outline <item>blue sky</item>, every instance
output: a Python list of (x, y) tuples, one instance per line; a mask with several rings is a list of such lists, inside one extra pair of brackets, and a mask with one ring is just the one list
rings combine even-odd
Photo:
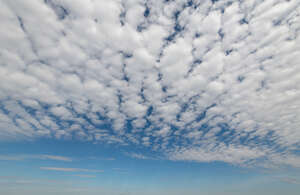
[(246, 194), (256, 193), (263, 194), (278, 194), (289, 191), (289, 194), (298, 194), (300, 174), (289, 169), (281, 170), (269, 170), (253, 168), (243, 168), (220, 162), (203, 163), (193, 162), (177, 162), (161, 159), (139, 159), (129, 156), (125, 151), (127, 150), (132, 151), (130, 147), (120, 150), (120, 148), (82, 142), (66, 141), (53, 141), (48, 139), (31, 142), (7, 143), (1, 143), (1, 154), (0, 158), (1, 174), (0, 181), (1, 189), (0, 193), (11, 194), (33, 194), (42, 192), (46, 194), (136, 194), (179, 194), (183, 193), (196, 194), (237, 194), (241, 193)]
[(0, 0), (0, 120), (0, 194), (84, 194), (127, 195), (210, 194), (295, 194), (299, 191), (300, 147), (300, 68), (300, 2), (284, 0), (251, 0), (243, 1), (221, 0), (36, 0), (29, 1), (16, 0)]

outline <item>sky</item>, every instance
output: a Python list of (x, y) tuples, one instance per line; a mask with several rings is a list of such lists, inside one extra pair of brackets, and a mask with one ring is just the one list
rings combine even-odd
[(69, 195), (183, 195), (250, 195), (299, 194), (300, 188), (300, 0), (85, 0), (0, 0), (0, 194), (13, 195)]

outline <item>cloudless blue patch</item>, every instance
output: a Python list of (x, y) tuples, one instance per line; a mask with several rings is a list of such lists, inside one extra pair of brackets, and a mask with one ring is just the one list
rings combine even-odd
[(44, 3), (47, 4), (53, 9), (59, 20), (63, 20), (69, 15), (69, 11), (64, 7), (58, 4), (59, 3), (52, 0), (44, 0)]
[(246, 77), (241, 75), (240, 76), (239, 75), (237, 79), (239, 82), (243, 82), (245, 78)]
[(239, 22), (241, 24), (248, 24), (248, 20), (247, 22), (246, 18), (242, 18)]
[(224, 33), (222, 29), (221, 28), (218, 32), (219, 35), (222, 40), (224, 37)]
[(25, 33), (26, 31), (23, 20), (21, 17), (17, 16), (18, 21), (21, 28)]
[(225, 52), (226, 56), (230, 54), (233, 50), (234, 49), (229, 49), (231, 50), (226, 50)]
[(147, 18), (150, 14), (150, 10), (148, 6), (146, 6), (146, 8), (144, 12), (144, 17), (146, 17)]

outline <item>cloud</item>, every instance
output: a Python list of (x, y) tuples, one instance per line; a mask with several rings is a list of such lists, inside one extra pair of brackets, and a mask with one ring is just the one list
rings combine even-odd
[(72, 161), (72, 159), (68, 157), (61, 156), (47, 155), (41, 155), (41, 158), (43, 158), (51, 160), (66, 161)]
[(55, 171), (68, 172), (88, 172), (99, 173), (104, 171), (102, 170), (96, 170), (90, 169), (74, 168), (70, 168), (54, 167), (40, 167), (41, 170)]
[(0, 158), (0, 160), (7, 161), (12, 161), (10, 160), (17, 161), (23, 160), (26, 158), (23, 156), (13, 156), (5, 155), (1, 155)]
[(31, 155), (23, 154), (20, 154), (16, 155), (0, 155), (0, 160), (11, 161), (9, 160), (18, 161), (33, 159), (48, 160), (65, 161), (71, 162), (73, 159), (69, 157), (62, 156), (50, 155)]
[(198, 148), (184, 149), (177, 151), (174, 152), (169, 155), (171, 160), (186, 160), (203, 162), (222, 161), (235, 164), (240, 164), (245, 163), (250, 160), (259, 158), (264, 156), (265, 154), (264, 152), (257, 149), (239, 146), (227, 146), (223, 145), (219, 146), (216, 147), (212, 145), (211, 145), (200, 147)]
[(95, 178), (97, 176), (93, 175), (75, 175), (73, 176), (84, 178)]
[[(32, 140), (41, 138), (86, 140), (95, 143), (113, 144), (122, 146), (131, 145), (147, 148), (172, 160), (190, 160), (202, 162), (219, 161), (237, 164), (267, 164), (297, 166), (299, 157), (300, 135), (300, 88), (299, 65), (300, 57), (299, 14), (300, 5), (298, 1), (271, 0), (258, 2), (250, 1), (192, 1), (146, 1), (134, 0), (129, 2), (111, 1), (84, 1), (54, 0), (25, 2), (21, 0), (9, 1), (0, 1), (1, 23), (3, 27), (0, 31), (0, 141), (15, 140)], [(49, 156), (44, 158), (53, 159), (58, 158)]]
[(145, 160), (148, 159), (154, 159), (151, 157), (147, 156), (143, 154), (137, 153), (126, 153), (128, 152), (124, 153), (126, 155), (132, 158)]
[[(21, 185), (29, 185), (31, 184), (35, 186), (49, 185), (54, 184), (58, 184), (64, 186), (68, 186), (72, 183), (70, 181), (56, 180), (52, 180), (40, 178), (31, 178), (12, 176), (4, 176), (0, 177), (0, 183), (3, 184), (7, 185), (7, 183), (10, 187), (12, 184), (14, 188), (15, 188)], [(3, 185), (2, 186), (3, 188)]]
[(115, 158), (111, 157), (102, 157), (104, 158), (100, 157), (90, 156), (92, 157), (87, 158), (93, 160), (99, 160), (112, 161), (117, 160)]
[(280, 181), (292, 184), (300, 184), (300, 181), (295, 178), (289, 177), (281, 177), (277, 179), (280, 179)]

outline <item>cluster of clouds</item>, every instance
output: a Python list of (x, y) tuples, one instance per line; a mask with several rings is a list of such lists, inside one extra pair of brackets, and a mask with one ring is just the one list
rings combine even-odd
[[(37, 155), (29, 154), (17, 154), (13, 155), (0, 155), (0, 161), (24, 161), (37, 160), (54, 161), (71, 162), (75, 160), (75, 159), (70, 157), (64, 156), (53, 155), (45, 154), (35, 154)], [(49, 167), (43, 166), (38, 168), (41, 170), (47, 171), (64, 172), (68, 172), (87, 173), (100, 173), (104, 172), (104, 170), (92, 169), (81, 168), (67, 167)], [(74, 176), (84, 178), (92, 178), (96, 177), (95, 175), (79, 174), (75, 175), (72, 176)], [(102, 160), (113, 160), (115, 159), (109, 158), (102, 158)], [(17, 183), (21, 183), (22, 181), (23, 180), (19, 180), (15, 182)], [(0, 178), (0, 184), (1, 182), (1, 176)]]
[(281, 164), (299, 167), (300, 125), (300, 2), (283, 0), (251, 0), (243, 1), (221, 0), (164, 0), (113, 0), (109, 1), (99, 0), (46, 0), (42, 1), (2, 0), (0, 4), (0, 19), (2, 26), (0, 32), (0, 140), (36, 139), (42, 137), (85, 140), (98, 143), (126, 145), (131, 144), (146, 147), (158, 152), (173, 160), (188, 160), (204, 162), (221, 161), (237, 164)]

